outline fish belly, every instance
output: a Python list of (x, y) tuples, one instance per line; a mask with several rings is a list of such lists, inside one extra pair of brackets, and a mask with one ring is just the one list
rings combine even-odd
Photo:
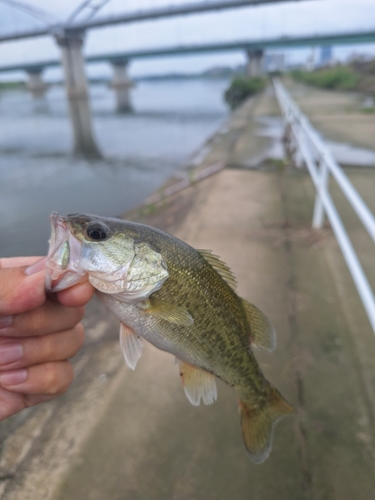
[(173, 328), (166, 329), (164, 321), (156, 319), (139, 309), (136, 304), (132, 304), (119, 301), (114, 297), (108, 294), (97, 292), (98, 297), (113, 314), (122, 322), (131, 328), (135, 333), (143, 338), (159, 349), (170, 353), (176, 356), (180, 360), (192, 364), (197, 364), (197, 361), (192, 353), (179, 344), (178, 340), (180, 332), (178, 326), (174, 325)]

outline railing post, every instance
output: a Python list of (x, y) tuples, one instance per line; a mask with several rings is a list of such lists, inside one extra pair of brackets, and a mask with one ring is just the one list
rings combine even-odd
[(291, 127), (295, 129), (294, 140), (294, 145), (293, 156), (294, 164), (296, 168), (302, 168), (303, 164), (303, 157), (300, 146), (301, 136), (300, 124), (299, 123), (294, 116), (291, 116), (290, 119)]
[(319, 172), (319, 184), (316, 193), (313, 216), (312, 223), (312, 227), (318, 229), (322, 228), (324, 221), (325, 216), (324, 211), (323, 203), (321, 197), (321, 191), (328, 189), (329, 183), (329, 173), (325, 157), (323, 154), (319, 161), (320, 165)]

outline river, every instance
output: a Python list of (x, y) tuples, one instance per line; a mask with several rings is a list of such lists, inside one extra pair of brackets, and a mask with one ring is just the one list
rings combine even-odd
[(0, 227), (1, 231), (0, 256), (46, 254), (50, 229), (48, 217), (53, 210), (62, 214), (82, 212), (111, 216), (116, 216), (137, 205), (160, 186), (171, 174), (188, 163), (212, 134), (217, 130), (226, 118), (228, 111), (222, 97), (228, 82), (224, 80), (198, 80), (140, 81), (132, 91), (133, 114), (122, 115), (115, 112), (115, 100), (113, 92), (104, 84), (92, 85), (90, 89), (90, 99), (94, 120), (94, 132), (104, 160), (90, 161), (73, 156), (70, 123), (64, 89), (59, 86), (51, 87), (43, 101), (34, 101), (28, 93), (23, 91), (5, 91), (0, 93)]

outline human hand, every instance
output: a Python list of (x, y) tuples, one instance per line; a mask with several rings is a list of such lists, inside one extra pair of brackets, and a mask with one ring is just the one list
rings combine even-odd
[(67, 360), (76, 354), (84, 343), (84, 329), (80, 322), (84, 313), (84, 306), (93, 295), (95, 289), (87, 282), (78, 284), (71, 288), (57, 293), (52, 297), (46, 295), (44, 286), (45, 278), (45, 269), (29, 276), (25, 272), (26, 268), (37, 261), (39, 257), (0, 258), (0, 421), (25, 408), (54, 398), (64, 393), (74, 378), (72, 364)]

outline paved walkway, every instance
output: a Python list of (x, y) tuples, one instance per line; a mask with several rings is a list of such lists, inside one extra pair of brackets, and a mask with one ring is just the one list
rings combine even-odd
[[(310, 230), (314, 189), (306, 173), (265, 162), (260, 170), (226, 169), (176, 195), (142, 220), (168, 230), (197, 248), (213, 249), (231, 267), (238, 279), (238, 293), (255, 304), (269, 316), (278, 333), (277, 351), (271, 354), (256, 351), (265, 375), (297, 407), (298, 415), (283, 419), (276, 427), (271, 455), (263, 465), (255, 465), (249, 460), (242, 443), (236, 398), (232, 389), (219, 382), (219, 400), (212, 406), (192, 407), (185, 398), (173, 357), (148, 346), (134, 373), (123, 366), (116, 338), (117, 326), (103, 322), (103, 312), (99, 311), (96, 322), (89, 329), (89, 345), (77, 363), (79, 374), (72, 390), (50, 412), (50, 416), (27, 460), (3, 496), (6, 500), (34, 499), (70, 500), (78, 498), (85, 500), (284, 500), (371, 500), (375, 490), (374, 404), (375, 400), (375, 339), (329, 227), (319, 231)], [(231, 141), (229, 164), (242, 167), (251, 156), (251, 139), (244, 115), (234, 118), (242, 122), (237, 139)], [(253, 127), (252, 117), (275, 106), (271, 96), (247, 108), (249, 128)], [(375, 171), (366, 170), (350, 174), (369, 191)], [(373, 258), (373, 249), (362, 240), (362, 256), (368, 263)]]
[[(361, 309), (351, 312), (343, 301), (340, 260), (330, 230), (312, 231), (309, 227), (313, 195), (309, 179), (302, 173), (232, 171), (223, 172), (195, 187), (190, 209), (183, 222), (176, 226), (174, 233), (198, 248), (211, 248), (229, 264), (238, 278), (240, 294), (260, 307), (272, 320), (278, 332), (278, 347), (275, 353), (258, 356), (268, 377), (298, 409), (298, 415), (284, 420), (276, 426), (273, 450), (267, 462), (260, 467), (252, 464), (244, 452), (240, 434), (235, 394), (220, 383), (218, 403), (210, 407), (192, 408), (185, 400), (172, 357), (150, 348), (134, 374), (126, 371), (92, 437), (78, 456), (58, 498), (64, 500), (74, 498), (74, 492), (85, 490), (88, 499), (248, 499), (370, 499), (375, 490), (374, 418), (373, 412), (374, 392), (365, 370), (375, 374), (375, 340)], [(367, 363), (372, 359), (371, 365), (364, 366), (357, 346), (365, 343)], [(353, 286), (348, 282), (349, 295), (356, 295)]]

